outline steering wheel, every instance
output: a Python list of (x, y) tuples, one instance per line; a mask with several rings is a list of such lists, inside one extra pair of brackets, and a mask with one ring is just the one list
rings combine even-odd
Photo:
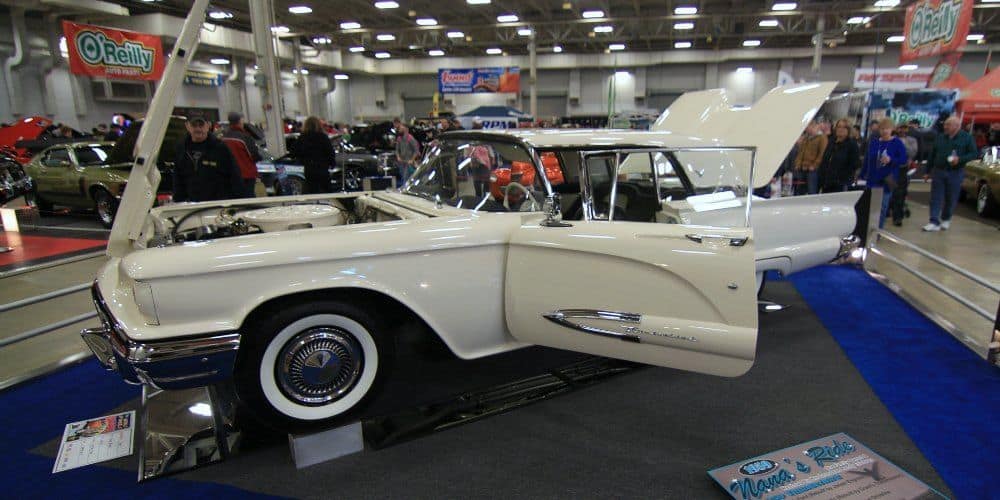
[(537, 210), (536, 203), (529, 190), (523, 185), (515, 181), (510, 181), (507, 185), (503, 187), (504, 192), (503, 205), (506, 210), (510, 211), (509, 201), (510, 197), (510, 193), (509, 192), (511, 187), (516, 187), (524, 193), (526, 200), (530, 200), (532, 204), (531, 209), (532, 211)]

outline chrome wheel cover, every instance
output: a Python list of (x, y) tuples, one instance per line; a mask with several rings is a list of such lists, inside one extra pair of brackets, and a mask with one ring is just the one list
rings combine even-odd
[(347, 331), (336, 327), (316, 327), (305, 331), (297, 335), (283, 347), (278, 356), (275, 371), (275, 375), (283, 394), (290, 399), (300, 404), (310, 406), (320, 406), (338, 400), (351, 390), (357, 382), (363, 369), (364, 359), (363, 349), (355, 337)]
[(977, 212), (982, 215), (986, 209), (987, 201), (989, 194), (989, 188), (987, 184), (983, 184), (980, 188), (978, 192), (977, 201)]
[(113, 220), (111, 199), (106, 195), (98, 195), (96, 205), (96, 209), (99, 219), (103, 222), (110, 224)]

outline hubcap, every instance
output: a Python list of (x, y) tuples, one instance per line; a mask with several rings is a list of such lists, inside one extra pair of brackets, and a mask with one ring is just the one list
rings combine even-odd
[(353, 388), (363, 369), (364, 359), (362, 347), (352, 334), (342, 329), (331, 327), (318, 327), (302, 332), (286, 344), (279, 353), (276, 374), (283, 393), (292, 400), (304, 405), (317, 406), (329, 403), (340, 398)]
[(981, 215), (985, 210), (988, 195), (989, 195), (988, 188), (987, 184), (980, 187), (977, 199), (977, 210)]
[(110, 223), (112, 218), (111, 211), (111, 205), (110, 200), (103, 196), (98, 198), (97, 205), (97, 211), (99, 216), (102, 221)]

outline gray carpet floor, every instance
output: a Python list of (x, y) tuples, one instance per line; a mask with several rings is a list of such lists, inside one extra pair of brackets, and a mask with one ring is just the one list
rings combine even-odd
[[(733, 380), (646, 367), (553, 399), (377, 451), (368, 451), (296, 471), (287, 447), (279, 443), (247, 451), (226, 462), (173, 476), (178, 479), (218, 482), (273, 495), (311, 498), (727, 498), (706, 473), (708, 469), (837, 432), (844, 431), (938, 490), (950, 494), (945, 484), (860, 376), (844, 353), (788, 282), (768, 283), (766, 297), (793, 307), (780, 313), (762, 316), (757, 362), (749, 374)], [(513, 360), (546, 357), (546, 351), (533, 349), (511, 355)], [(455, 378), (463, 378), (461, 369), (476, 370), (476, 362), (455, 369)], [(548, 350), (553, 357), (567, 355)]]

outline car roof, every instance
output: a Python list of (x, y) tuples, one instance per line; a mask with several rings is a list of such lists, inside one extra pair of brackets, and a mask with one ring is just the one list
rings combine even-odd
[(481, 134), (485, 136), (499, 136), (519, 139), (533, 147), (542, 149), (619, 147), (624, 146), (670, 148), (713, 147), (725, 146), (719, 139), (687, 136), (667, 131), (644, 131), (621, 129), (486, 129), (447, 132), (441, 136), (445, 138), (452, 134), (459, 135)]

